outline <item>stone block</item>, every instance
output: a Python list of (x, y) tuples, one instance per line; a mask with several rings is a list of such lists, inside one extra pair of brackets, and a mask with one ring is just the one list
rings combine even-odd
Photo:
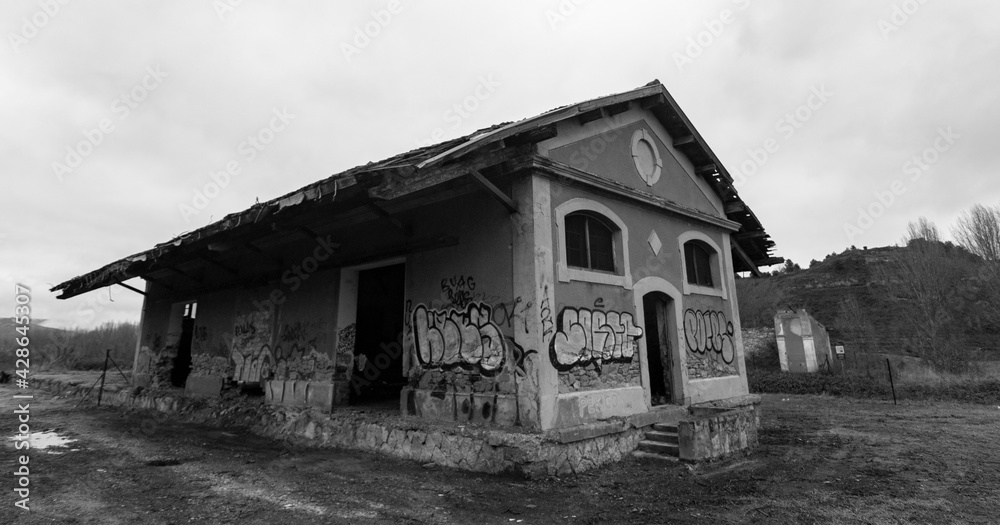
[[(413, 414), (424, 418), (436, 420), (453, 421), (456, 419), (456, 399), (454, 395), (450, 393), (428, 391), (424, 390), (415, 390), (413, 394)], [(458, 415), (461, 420), (462, 413), (458, 410)]]
[(284, 386), (284, 381), (276, 380), (271, 380), (266, 382), (265, 393), (265, 399), (267, 403), (274, 404), (280, 404), (283, 402)]
[(294, 397), (291, 406), (304, 407), (308, 406), (307, 401), (307, 393), (309, 381), (297, 380), (293, 382), (293, 393)]
[(286, 381), (281, 381), (282, 385), (282, 400), (281, 404), (288, 406), (293, 406), (294, 396), (294, 381), (284, 380)]
[(333, 406), (334, 394), (334, 385), (331, 383), (322, 383), (312, 382), (308, 384), (306, 396), (306, 404), (311, 407), (320, 409), (328, 412)]

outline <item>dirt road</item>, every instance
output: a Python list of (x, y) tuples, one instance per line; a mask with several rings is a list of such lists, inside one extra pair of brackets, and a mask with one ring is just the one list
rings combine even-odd
[[(1000, 407), (920, 403), (893, 407), (891, 403), (808, 396), (765, 396), (761, 449), (750, 459), (694, 469), (675, 463), (628, 461), (577, 477), (529, 481), (456, 472), (362, 453), (296, 448), (253, 436), (243, 429), (222, 429), (170, 420), (143, 426), (150, 414), (85, 405), (75, 410), (76, 398), (58, 399), (37, 390), (29, 411), (32, 431), (53, 430), (75, 441), (65, 447), (30, 451), (30, 513), (14, 507), (15, 463), (20, 453), (9, 440), (0, 449), (4, 466), (0, 523), (269, 523), (451, 523), (456, 524), (549, 523), (1000, 523)], [(12, 437), (17, 427), (13, 387), (0, 386), (0, 426)]]

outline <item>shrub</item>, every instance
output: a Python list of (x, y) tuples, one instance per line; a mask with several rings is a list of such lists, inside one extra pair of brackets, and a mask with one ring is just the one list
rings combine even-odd
[[(864, 375), (849, 374), (845, 375), (826, 373), (804, 374), (747, 368), (750, 391), (756, 393), (770, 393), (812, 395), (820, 395), (825, 394), (845, 397), (890, 399), (892, 395), (890, 384), (886, 381), (870, 378)], [(956, 381), (934, 384), (914, 384), (896, 385), (896, 395), (898, 399), (944, 401), (953, 401), (984, 404), (1000, 404), (1000, 380), (994, 379), (978, 380), (974, 378), (963, 381)]]

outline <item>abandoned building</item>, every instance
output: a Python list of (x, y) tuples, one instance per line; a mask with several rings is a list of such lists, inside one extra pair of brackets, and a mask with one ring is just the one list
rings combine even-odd
[[(259, 385), (269, 403), (335, 413), (345, 406), (390, 406), (407, 416), (552, 436), (566, 444), (626, 433), (631, 446), (677, 455), (677, 439), (658, 439), (655, 428), (680, 433), (680, 444), (708, 450), (688, 456), (708, 456), (753, 445), (759, 420), (748, 392), (734, 274), (781, 262), (770, 253), (774, 244), (734, 187), (732, 178), (665, 88), (657, 80), (637, 89), (568, 106), (339, 173), (53, 287), (63, 299), (138, 277), (145, 279), (141, 329), (134, 370), (136, 385), (185, 388), (194, 395), (218, 395), (225, 384)], [(737, 427), (698, 421), (739, 413)]]
[(785, 372), (802, 373), (818, 372), (822, 369), (831, 369), (834, 358), (832, 345), (826, 327), (809, 314), (805, 309), (793, 310), (785, 308), (777, 312), (774, 319), (775, 334), (781, 370)]

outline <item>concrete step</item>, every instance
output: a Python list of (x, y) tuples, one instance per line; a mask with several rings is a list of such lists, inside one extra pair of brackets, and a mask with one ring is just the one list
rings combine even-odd
[(679, 458), (675, 456), (670, 456), (661, 454), (645, 452), (644, 451), (636, 450), (631, 453), (633, 456), (642, 460), (664, 461), (667, 462), (678, 462)]
[(638, 445), (638, 451), (677, 457), (679, 456), (679, 450), (678, 445), (649, 440), (641, 440)]
[(678, 443), (678, 436), (676, 432), (666, 432), (654, 430), (645, 432), (645, 437), (647, 440), (660, 442), (677, 445)]
[(653, 430), (663, 432), (677, 434), (678, 430), (676, 425), (657, 423), (652, 426)]

